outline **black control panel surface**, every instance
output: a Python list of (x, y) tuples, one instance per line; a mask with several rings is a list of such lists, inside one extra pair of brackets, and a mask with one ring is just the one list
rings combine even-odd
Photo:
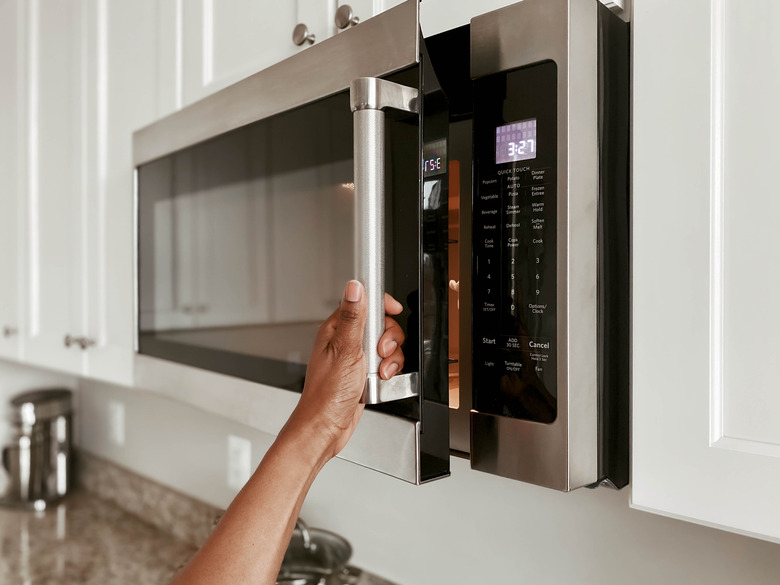
[(549, 61), (475, 80), (474, 125), (473, 270), (473, 386), (474, 408), (480, 412), (546, 423), (553, 422), (557, 415), (557, 250), (557, 65)]

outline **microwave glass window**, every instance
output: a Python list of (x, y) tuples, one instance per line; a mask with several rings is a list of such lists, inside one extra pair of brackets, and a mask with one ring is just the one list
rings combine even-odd
[(537, 150), (537, 119), (528, 119), (497, 127), (495, 132), (496, 150), (496, 163), (501, 164), (532, 159), (536, 158)]
[[(204, 360), (241, 361), (242, 356), (264, 358), (263, 371), (279, 370), (279, 376), (268, 381), (286, 388), (300, 383), (319, 324), (337, 308), (343, 284), (353, 276), (353, 245), (354, 199), (351, 113), (338, 98), (257, 123), (145, 165), (139, 168), (139, 343), (154, 354), (187, 350), (191, 360), (200, 352)], [(306, 140), (290, 140), (290, 136), (305, 136)], [(257, 369), (260, 364), (247, 362), (247, 367)]]

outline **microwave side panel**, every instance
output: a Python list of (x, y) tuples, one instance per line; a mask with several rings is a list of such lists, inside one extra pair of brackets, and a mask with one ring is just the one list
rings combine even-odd
[[(472, 299), (474, 338), (472, 355), (474, 408), (472, 413), (471, 461), (475, 469), (565, 491), (594, 483), (598, 478), (597, 316), (598, 109), (597, 66), (597, 0), (528, 0), (473, 19), (471, 72), (476, 84), (474, 202)], [(484, 298), (486, 281), (478, 270), (479, 259), (489, 252), (481, 225), (481, 205), (495, 195), (483, 181), (497, 181), (503, 191), (493, 212), (498, 214), (495, 256), (504, 296), (494, 306), (504, 312), (494, 335), (480, 335), (485, 328), (481, 309), (493, 309)], [(556, 146), (553, 165), (542, 168), (544, 144), (538, 143), (539, 158), (529, 150), (530, 141), (549, 136), (549, 115), (524, 114), (524, 119), (502, 119), (511, 113), (514, 99), (531, 103), (536, 90), (552, 92), (555, 100)], [(524, 298), (514, 307), (517, 289), (508, 283), (512, 273), (509, 262), (516, 257), (520, 263), (539, 262), (548, 272), (528, 270), (526, 278), (537, 279), (554, 270), (555, 290), (542, 304)], [(527, 254), (514, 255), (515, 240), (524, 236), (511, 231), (516, 222), (554, 232), (555, 254), (539, 255), (531, 245)], [(527, 386), (528, 379), (544, 379), (540, 401), (547, 402), (541, 417), (513, 407), (511, 400)], [(506, 101), (493, 112), (479, 111), (480, 83), (506, 83)], [(501, 323), (513, 318), (526, 325), (536, 321), (544, 332), (549, 332), (549, 318), (556, 320), (552, 335), (509, 335)], [(543, 177), (556, 176), (545, 192), (548, 202), (539, 217), (534, 217), (534, 177)], [(518, 177), (518, 197), (527, 199), (519, 202), (519, 222), (511, 221), (509, 177)], [(535, 81), (534, 73), (539, 71), (539, 87), (512, 85), (513, 76), (520, 75)], [(552, 90), (542, 71), (554, 66), (557, 73)], [(498, 371), (492, 379), (484, 373), (491, 364)], [(523, 141), (513, 138), (517, 132), (530, 132)], [(554, 191), (555, 213), (548, 213)], [(490, 402), (497, 393), (509, 399)], [(538, 291), (526, 285), (531, 297)], [(479, 127), (482, 119), (491, 127)]]

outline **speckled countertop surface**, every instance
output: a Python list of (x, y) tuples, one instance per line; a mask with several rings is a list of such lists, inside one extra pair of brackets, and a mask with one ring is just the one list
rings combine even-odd
[[(167, 585), (177, 570), (186, 563), (206, 540), (223, 511), (186, 496), (106, 461), (82, 452), (79, 456), (78, 488), (56, 505), (51, 505), (45, 512), (0, 508), (0, 585), (125, 585), (130, 584)], [(332, 578), (331, 583), (355, 585), (394, 585), (380, 577), (351, 566), (348, 571)]]
[(0, 508), (0, 583), (27, 585), (57, 584), (62, 585), (125, 585), (131, 583), (140, 583), (152, 585), (168, 583), (177, 569), (193, 555), (196, 549), (109, 503), (83, 490), (78, 490), (65, 498), (60, 504), (41, 513), (31, 511)]

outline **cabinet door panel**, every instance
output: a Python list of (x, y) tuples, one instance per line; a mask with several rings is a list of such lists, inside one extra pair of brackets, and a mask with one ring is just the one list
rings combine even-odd
[(21, 252), (21, 196), (24, 187), (23, 150), (24, 120), (23, 99), (24, 81), (22, 74), (24, 36), (18, 25), (20, 21), (21, 3), (14, 1), (0, 3), (0, 78), (7, 84), (0, 93), (0, 176), (3, 180), (0, 184), (0, 356), (16, 358), (20, 355), (19, 331), (21, 320), (18, 291), (21, 281), (19, 257)]
[(780, 256), (779, 213), (775, 172), (780, 153), (776, 137), (780, 131), (780, 80), (780, 42), (771, 24), (780, 20), (780, 6), (769, 0), (761, 1), (748, 12), (734, 0), (699, 0), (687, 3), (665, 1), (635, 4), (634, 25), (633, 372), (633, 506), (780, 542), (780, 510), (776, 503), (776, 487), (780, 481), (780, 399), (777, 392), (780, 315), (775, 298), (780, 281), (776, 265)]
[(96, 343), (87, 353), (89, 360), (87, 374), (91, 377), (127, 384), (132, 382), (133, 330), (133, 185), (132, 132), (154, 121), (158, 108), (156, 57), (156, 2), (152, 0), (106, 2), (89, 0), (86, 38), (88, 51), (87, 86), (92, 89), (86, 97), (86, 103), (90, 104), (87, 131), (89, 182), (89, 200), (87, 217), (86, 288), (89, 300), (87, 336)]
[(723, 353), (724, 434), (731, 438), (780, 446), (780, 418), (769, 413), (780, 413), (780, 392), (773, 391), (780, 377), (779, 344), (773, 341), (780, 329), (780, 304), (769, 301), (768, 291), (780, 291), (780, 272), (774, 266), (780, 259), (780, 201), (776, 179), (776, 166), (780, 158), (780, 109), (780, 43), (776, 38), (776, 25), (780, 20), (780, 6), (766, 1), (762, 15), (742, 9), (732, 0), (725, 5), (725, 37), (729, 40), (724, 52), (723, 121), (723, 192), (722, 256)]
[(83, 249), (86, 170), (81, 128), (83, 120), (81, 84), (81, 47), (82, 13), (76, 0), (43, 4), (35, 0), (29, 3), (30, 64), (28, 93), (30, 150), (28, 196), (29, 232), (28, 236), (27, 283), (28, 306), (26, 358), (33, 363), (74, 372), (81, 372), (84, 353), (75, 347), (65, 348), (63, 341), (66, 335), (81, 336), (84, 330), (82, 307), (84, 297), (81, 253)]
[(183, 98), (185, 104), (189, 104), (250, 74), (260, 70), (294, 53), (296, 48), (291, 38), (297, 15), (295, 2), (259, 2), (255, 0), (204, 0), (200, 2), (181, 2), (181, 17), (183, 37)]

